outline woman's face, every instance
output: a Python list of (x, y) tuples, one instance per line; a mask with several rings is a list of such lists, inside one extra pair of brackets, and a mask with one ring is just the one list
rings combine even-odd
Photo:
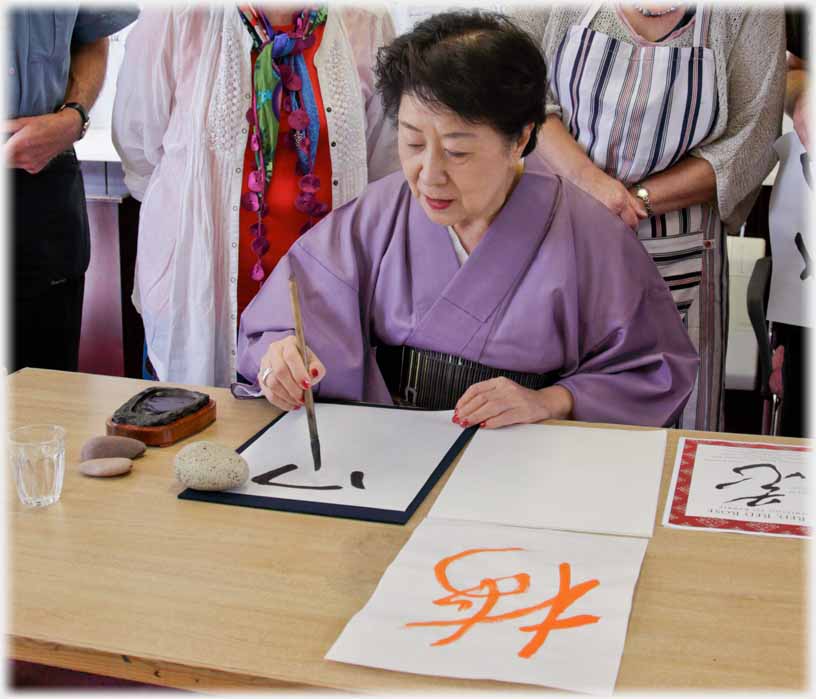
[(413, 194), (418, 200), (429, 218), (440, 225), (451, 226), (461, 235), (483, 233), (504, 203), (512, 187), (519, 160), (529, 137), (531, 126), (525, 129), (518, 143), (510, 143), (504, 135), (487, 125), (468, 123), (446, 108), (432, 108), (407, 93), (401, 100), (398, 117), (398, 147), (402, 169)]

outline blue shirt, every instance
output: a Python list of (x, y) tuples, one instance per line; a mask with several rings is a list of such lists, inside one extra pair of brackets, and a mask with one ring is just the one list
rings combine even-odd
[(72, 46), (91, 42), (114, 33), (136, 20), (139, 9), (107, 9), (91, 5), (86, 10), (77, 3), (73, 7), (64, 5), (57, 8), (12, 9), (9, 13), (9, 22), (7, 82), (7, 116), (11, 118), (51, 113), (63, 103), (67, 86)]

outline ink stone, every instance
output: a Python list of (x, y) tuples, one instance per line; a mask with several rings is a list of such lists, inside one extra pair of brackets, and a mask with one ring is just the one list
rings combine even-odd
[(180, 388), (152, 387), (141, 392), (122, 405), (112, 416), (111, 421), (116, 424), (124, 424), (145, 427), (164, 426), (196, 412), (209, 404), (210, 398), (207, 394)]

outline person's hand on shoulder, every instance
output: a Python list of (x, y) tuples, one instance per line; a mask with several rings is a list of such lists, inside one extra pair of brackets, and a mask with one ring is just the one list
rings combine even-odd
[(647, 218), (647, 213), (642, 202), (629, 191), (624, 184), (600, 170), (596, 165), (588, 168), (576, 182), (580, 188), (594, 197), (602, 203), (613, 213), (619, 217), (629, 227), (636, 230), (641, 220)]
[(574, 403), (571, 392), (562, 386), (553, 386), (539, 390), (525, 388), (509, 379), (501, 377), (477, 383), (469, 387), (456, 404), (453, 421), (465, 428), (477, 424), (486, 428), (494, 428), (508, 425), (533, 423), (549, 419), (568, 419), (572, 412)]
[(295, 336), (290, 336), (284, 339), (270, 344), (261, 362), (257, 378), (260, 387), (268, 401), (280, 409), (287, 411), (298, 410), (304, 403), (304, 389), (318, 385), (326, 373), (325, 367), (313, 352), (307, 347), (308, 368), (304, 365)]
[(65, 109), (58, 113), (8, 120), (5, 125), (5, 132), (10, 135), (4, 146), (4, 156), (7, 167), (22, 169), (33, 175), (40, 172), (55, 156), (71, 147), (82, 133), (82, 119), (74, 109)]

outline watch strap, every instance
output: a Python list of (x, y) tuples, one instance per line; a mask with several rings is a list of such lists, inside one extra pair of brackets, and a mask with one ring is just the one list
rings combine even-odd
[(66, 109), (72, 109), (78, 112), (82, 120), (82, 126), (79, 138), (80, 139), (85, 135), (89, 127), (90, 121), (88, 114), (84, 107), (79, 102), (68, 102), (63, 104), (58, 108), (57, 112), (60, 112)]

